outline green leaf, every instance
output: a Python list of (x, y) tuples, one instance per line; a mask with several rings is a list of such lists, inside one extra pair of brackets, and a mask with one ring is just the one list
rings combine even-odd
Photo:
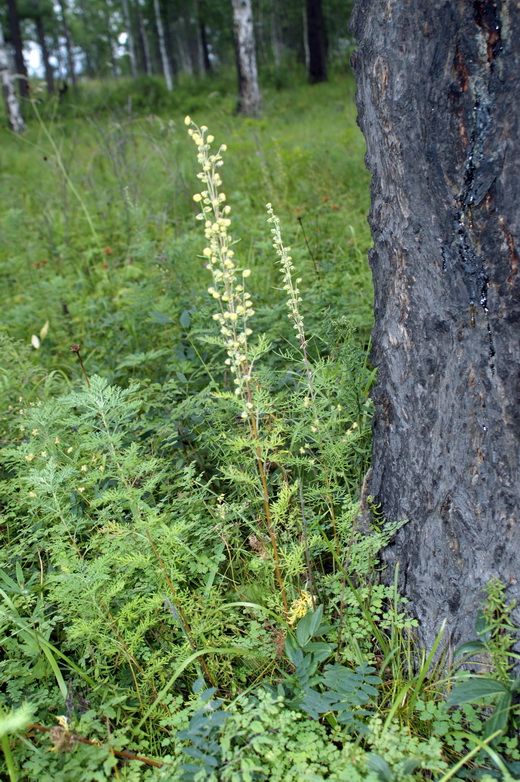
[(508, 688), (497, 679), (487, 678), (474, 678), (457, 684), (448, 696), (447, 701), (447, 706), (454, 706), (481, 701), (482, 698), (491, 697), (496, 697), (510, 692)]
[(163, 313), (157, 312), (151, 312), (150, 315), (151, 321), (156, 323), (160, 323), (164, 324), (172, 322), (171, 318), (167, 315)]
[(305, 647), (309, 640), (313, 637), (320, 625), (323, 613), (323, 606), (319, 606), (315, 611), (308, 611), (306, 615), (299, 621), (296, 631), (296, 637), (298, 642), (301, 647)]
[(180, 318), (180, 323), (183, 328), (188, 329), (189, 329), (191, 322), (191, 318), (190, 313), (187, 309), (181, 313)]
[(393, 776), (392, 771), (388, 763), (380, 756), (374, 753), (369, 753), (366, 758), (367, 764), (369, 769), (377, 774), (381, 782), (392, 782)]
[(507, 725), (509, 718), (510, 710), (512, 702), (512, 696), (511, 692), (507, 692), (498, 697), (491, 717), (486, 721), (484, 729), (484, 737), (486, 738), (496, 732), (497, 730), (504, 731)]
[(486, 650), (485, 644), (481, 641), (476, 640), (466, 643), (457, 648), (454, 653), (454, 659), (463, 655), (478, 653)]

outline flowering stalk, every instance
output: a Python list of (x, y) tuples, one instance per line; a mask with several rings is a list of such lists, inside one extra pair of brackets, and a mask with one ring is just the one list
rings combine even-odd
[[(272, 206), (269, 202), (266, 206), (268, 217), (268, 222), (274, 226), (271, 230), (273, 241), (273, 246), (279, 258), (279, 262), (283, 273), (283, 289), (288, 295), (286, 302), (289, 312), (288, 316), (292, 323), (298, 338), (307, 377), (307, 384), (310, 400), (314, 413), (314, 423), (312, 430), (318, 433), (318, 438), (320, 449), (323, 445), (314, 389), (312, 370), (307, 351), (307, 340), (305, 335), (304, 320), (299, 308), (302, 299), (300, 295), (299, 285), (301, 278), (293, 278), (294, 267), (290, 253), (291, 248), (284, 245), (281, 233), (279, 218), (275, 214)], [(335, 515), (334, 504), (331, 495), (327, 499), (329, 506), (336, 549), (339, 554), (339, 545)], [(324, 475), (326, 485), (330, 490), (330, 483), (327, 475)]]
[(202, 169), (197, 176), (205, 188), (193, 196), (193, 200), (200, 205), (201, 212), (195, 217), (204, 222), (207, 245), (202, 252), (207, 261), (206, 266), (212, 275), (213, 283), (207, 290), (218, 303), (220, 309), (213, 316), (220, 329), (227, 355), (225, 362), (234, 377), (235, 393), (243, 406), (241, 418), (248, 421), (253, 439), (258, 472), (260, 477), (266, 522), (271, 542), (276, 576), (287, 615), (288, 603), (280, 569), (277, 542), (271, 514), (268, 486), (262, 457), (252, 382), (253, 363), (249, 357), (248, 340), (252, 333), (247, 320), (255, 314), (250, 295), (246, 290), (243, 283), (251, 273), (249, 269), (240, 270), (236, 264), (232, 247), (233, 241), (229, 233), (231, 208), (226, 202), (226, 194), (221, 191), (222, 181), (219, 171), (223, 164), (222, 154), (228, 148), (223, 143), (215, 154), (210, 151), (214, 138), (205, 126), (198, 127), (188, 115), (185, 120), (190, 135), (197, 147), (197, 159)]

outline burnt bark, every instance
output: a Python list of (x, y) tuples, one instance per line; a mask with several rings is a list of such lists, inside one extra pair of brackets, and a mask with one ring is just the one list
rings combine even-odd
[(450, 641), (456, 645), (475, 636), (474, 625), (487, 581), (495, 575), (507, 585), (509, 597), (519, 599), (520, 508), (520, 283), (518, 251), (520, 244), (520, 93), (517, 86), (520, 63), (520, 3), (512, 0), (357, 0), (352, 25), (359, 45), (353, 63), (358, 85), (359, 122), (367, 142), (366, 164), (372, 176), (370, 224), (375, 244), (370, 256), (375, 288), (375, 322), (372, 359), (379, 372), (374, 396), (375, 414), (371, 492), (388, 521), (410, 519), (384, 554), (390, 577), (395, 563), (400, 562), (401, 586), (420, 622), (420, 638), (430, 646), (445, 617)]
[(327, 81), (326, 44), (326, 40), (322, 6), (322, 0), (307, 0), (307, 33), (309, 60), (308, 61), (308, 73), (310, 82), (315, 83)]

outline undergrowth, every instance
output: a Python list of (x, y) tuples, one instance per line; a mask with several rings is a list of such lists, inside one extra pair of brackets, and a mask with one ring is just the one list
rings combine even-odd
[[(119, 188), (117, 228), (106, 241), (111, 205), (105, 193), (95, 210), (74, 166), (73, 153), (83, 149), (79, 136), (57, 143), (56, 126), (36, 108), (37, 136), (27, 136), (30, 154), (48, 153), (61, 194), (31, 218), (29, 247), (18, 245), (19, 210), (14, 207), (1, 219), (10, 233), (0, 295), (14, 303), (2, 327), (0, 381), (2, 548), (0, 555), (0, 729), (6, 778), (13, 780), (338, 780), (372, 782), (514, 778), (519, 771), (517, 681), (514, 677), (514, 631), (501, 584), (491, 583), (473, 643), (462, 648), (451, 667), (440, 654), (442, 630), (429, 655), (418, 647), (398, 586), (382, 584), (377, 556), (401, 525), (386, 523), (361, 489), (369, 463), (371, 406), (369, 394), (374, 378), (365, 349), (370, 317), (351, 300), (369, 296), (355, 227), (346, 235), (350, 291), (336, 245), (329, 247), (318, 221), (330, 225), (329, 197), (315, 191), (312, 221), (300, 210), (289, 231), (294, 250), (284, 242), (287, 209), (280, 220), (273, 205), (302, 189), (302, 168), (319, 164), (304, 147), (290, 154), (282, 139), (268, 141), (260, 122), (228, 132), (243, 158), (228, 199), (222, 184), (226, 147), (186, 117), (198, 164), (199, 192), (191, 196), (196, 173), (173, 155), (180, 129), (155, 118), (134, 125), (91, 126), (102, 143), (80, 175)], [(159, 161), (175, 182), (174, 206), (163, 214), (150, 209), (133, 177)], [(478, 675), (459, 666), (470, 658), (483, 667)], [(259, 191), (270, 201), (259, 223)], [(206, 238), (184, 227), (197, 218)], [(235, 239), (249, 225), (250, 246)], [(142, 141), (151, 156), (142, 160)]]

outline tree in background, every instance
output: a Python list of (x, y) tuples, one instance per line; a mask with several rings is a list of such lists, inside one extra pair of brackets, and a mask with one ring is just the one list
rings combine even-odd
[(46, 26), (51, 26), (54, 20), (54, 16), (52, 4), (43, 0), (30, 0), (30, 4), (28, 8), (27, 16), (33, 19), (36, 27), (37, 37), (41, 53), (42, 60), (44, 67), (47, 90), (50, 95), (54, 94), (55, 89), (53, 69), (50, 60), (46, 34)]
[(134, 40), (132, 21), (129, 4), (129, 0), (122, 0), (122, 5), (125, 19), (126, 27), (128, 50), (130, 62), (131, 75), (135, 78), (138, 74), (137, 67), (137, 61)]
[(239, 99), (237, 107), (238, 112), (251, 117), (257, 116), (260, 112), (261, 99), (258, 80), (252, 10), (250, 0), (232, 0), (235, 53), (239, 88)]
[(164, 28), (159, 4), (159, 0), (154, 0), (155, 20), (156, 25), (163, 72), (165, 78), (168, 91), (172, 91), (173, 86), (170, 65), (167, 53)]
[(520, 275), (518, 249), (520, 238), (520, 96), (518, 91), (520, 6), (511, 0), (477, 0), (461, 3), (454, 0), (357, 0), (352, 24), (359, 45), (355, 58), (360, 124), (367, 142), (367, 164), (372, 177), (370, 223), (375, 245), (370, 257), (375, 287), (375, 326), (373, 334), (373, 362), (379, 373), (374, 397), (375, 413), (371, 491), (387, 520), (409, 519), (386, 554), (388, 563), (400, 562), (401, 585), (421, 623), (421, 637), (430, 647), (444, 617), (453, 644), (474, 637), (476, 616), (490, 578), (499, 577), (519, 606), (520, 498)]
[(16, 133), (23, 132), (25, 128), (24, 120), (21, 114), (17, 96), (9, 69), (8, 57), (4, 39), (3, 30), (0, 24), (0, 80), (2, 87), (2, 91), (6, 107), (6, 111), (10, 127)]
[(307, 0), (306, 5), (306, 27), (308, 46), (308, 70), (309, 80), (313, 83), (327, 81), (327, 66), (326, 43), (325, 29), (323, 17), (322, 0)]
[(10, 40), (13, 46), (16, 71), (18, 80), (20, 94), (22, 98), (27, 98), (29, 93), (27, 73), (23, 52), (23, 44), (20, 26), (20, 21), (17, 4), (16, 0), (7, 0), (7, 5), (9, 26)]
[(67, 62), (67, 76), (71, 81), (74, 87), (76, 84), (76, 71), (74, 63), (72, 39), (67, 17), (68, 11), (65, 0), (58, 0), (61, 18), (61, 26), (65, 43)]

